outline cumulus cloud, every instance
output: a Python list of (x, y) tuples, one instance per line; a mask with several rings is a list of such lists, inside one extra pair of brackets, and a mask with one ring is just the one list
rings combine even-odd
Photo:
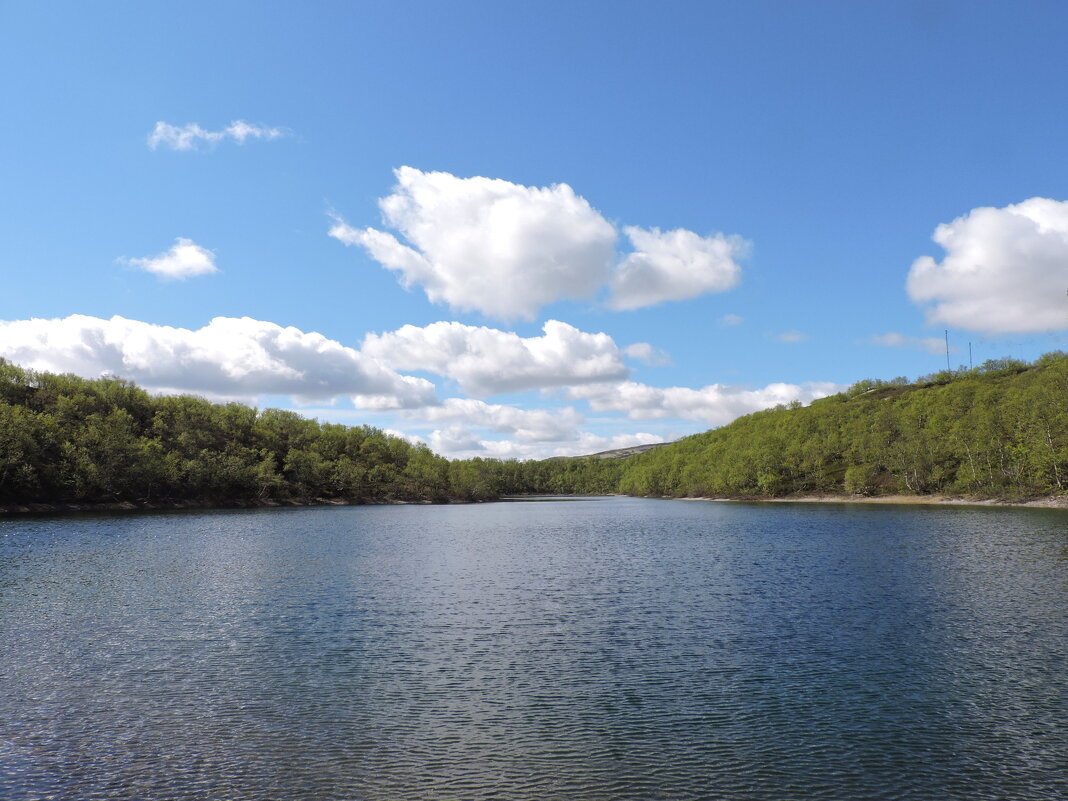
[(388, 428), (382, 429), (385, 435), (406, 440), (413, 445), (427, 445), (429, 444), (425, 438), (413, 433)]
[(176, 126), (159, 120), (148, 138), (148, 146), (154, 150), (162, 145), (172, 150), (187, 151), (197, 150), (203, 145), (210, 147), (228, 139), (242, 145), (249, 139), (271, 140), (283, 137), (287, 133), (284, 129), (251, 124), (243, 120), (238, 120), (218, 131), (207, 130), (195, 123), (189, 123), (183, 126)]
[(0, 354), (15, 363), (34, 369), (93, 377), (110, 374), (130, 379), (153, 391), (207, 393), (219, 397), (253, 398), (262, 394), (290, 395), (300, 399), (327, 399), (346, 395), (364, 409), (395, 409), (436, 404), (434, 385), (427, 380), (401, 375), (368, 356), (317, 333), (248, 318), (214, 318), (207, 326), (194, 330), (156, 325), (115, 316), (110, 320), (74, 314), (66, 318), (0, 322)]
[(644, 432), (621, 434), (606, 437), (587, 432), (583, 432), (576, 443), (560, 449), (554, 455), (566, 456), (571, 455), (585, 455), (623, 448), (659, 443), (664, 441), (663, 437)]
[(926, 255), (913, 262), (907, 281), (907, 292), (914, 302), (927, 305), (927, 321), (988, 333), (1042, 332), (1068, 328), (1068, 202), (1036, 197), (1003, 208), (979, 207), (950, 223), (939, 224), (932, 239), (946, 251), (941, 263)]
[(699, 389), (684, 387), (661, 388), (630, 381), (614, 384), (594, 385), (573, 388), (568, 392), (572, 398), (585, 398), (594, 411), (618, 411), (626, 413), (631, 419), (675, 418), (698, 421), (717, 426), (726, 424), (740, 416), (781, 404), (786, 404), (796, 400), (805, 403), (842, 391), (844, 387), (833, 383), (811, 382), (802, 385), (775, 383), (753, 390), (721, 384), (712, 384)]
[(385, 226), (397, 232), (353, 227), (337, 217), (329, 234), (345, 244), (363, 247), (375, 261), (398, 273), (404, 287), (421, 286), (431, 301), (502, 319), (533, 319), (541, 307), (562, 299), (587, 299), (608, 285), (610, 308), (633, 309), (729, 289), (737, 284), (741, 272), (736, 260), (747, 254), (750, 244), (740, 237), (719, 235), (704, 237), (684, 229), (669, 231), (628, 227), (624, 230), (634, 249), (615, 267), (616, 228), (565, 183), (536, 188), (484, 177), (461, 178), (445, 172), (423, 172), (410, 166), (396, 169), (397, 184), (392, 194), (379, 201)]
[(477, 399), (461, 398), (449, 398), (439, 405), (406, 412), (405, 416), (410, 419), (417, 419), (433, 423), (444, 423), (489, 429), (495, 432), (511, 434), (521, 441), (534, 442), (553, 442), (572, 439), (578, 435), (577, 427), (584, 419), (571, 406), (560, 409), (521, 409), (510, 405), (488, 404)]
[(687, 299), (711, 292), (721, 292), (736, 286), (740, 277), (740, 268), (735, 261), (748, 251), (749, 243), (739, 237), (726, 237), (721, 234), (705, 237), (684, 229), (662, 232), (658, 228), (646, 229), (631, 226), (623, 229), (635, 248), (617, 267), (611, 279), (609, 306), (616, 309), (629, 310), (670, 301)]
[(663, 437), (644, 432), (619, 434), (607, 437), (578, 429), (584, 422), (583, 416), (571, 407), (548, 409), (525, 409), (464, 398), (448, 398), (437, 406), (403, 411), (402, 415), (406, 420), (440, 425), (424, 437), (407, 435), (410, 440), (426, 442), (434, 451), (452, 458), (466, 458), (478, 456), (506, 459), (536, 459), (558, 456), (582, 455), (615, 448), (663, 441)]
[(792, 330), (775, 335), (777, 340), (788, 344), (796, 344), (808, 340), (808, 335), (800, 331)]
[(620, 349), (608, 334), (588, 333), (560, 321), (550, 320), (543, 325), (543, 336), (525, 338), (511, 332), (450, 322), (437, 322), (424, 327), (407, 325), (393, 332), (367, 335), (362, 345), (363, 352), (398, 370), (422, 370), (453, 379), (466, 393), (482, 397), (499, 393), (565, 386), (624, 378), (627, 374)]
[(744, 318), (736, 314), (727, 314), (720, 318), (720, 324), (724, 326), (736, 326), (741, 324), (744, 322)]
[(650, 433), (642, 432), (609, 436), (602, 436), (587, 432), (580, 433), (576, 438), (564, 443), (548, 443), (487, 439), (460, 425), (431, 432), (427, 440), (434, 451), (450, 458), (469, 458), (477, 456), (501, 459), (542, 459), (557, 456), (581, 456), (619, 448), (662, 442), (663, 438)]
[(436, 453), (446, 456), (456, 458), (458, 454), (463, 454), (463, 458), (469, 458), (476, 455), (484, 455), (485, 446), (477, 434), (461, 426), (457, 425), (443, 429), (433, 430), (427, 439), (430, 448)]
[(397, 183), (392, 194), (379, 201), (385, 224), (403, 236), (405, 243), (390, 233), (370, 228), (355, 228), (338, 219), (329, 234), (346, 244), (363, 246), (375, 260), (398, 273), (405, 287), (421, 286), (430, 300), (464, 311), (476, 311), (501, 319), (533, 319), (540, 307), (564, 298), (591, 298), (606, 281), (613, 262), (616, 231), (589, 203), (565, 184), (536, 188), (484, 177), (461, 178), (445, 172), (426, 172), (403, 166), (395, 171)]
[(198, 245), (190, 239), (178, 237), (171, 249), (152, 257), (125, 259), (125, 263), (167, 279), (181, 279), (218, 272), (213, 252)]
[(945, 352), (945, 343), (943, 339), (935, 337), (928, 337), (924, 338), (909, 336), (894, 332), (889, 332), (884, 334), (872, 336), (867, 342), (878, 346), (887, 347), (920, 349), (933, 354), (940, 354)]
[(668, 366), (673, 363), (670, 355), (667, 351), (655, 347), (649, 343), (643, 342), (638, 342), (627, 346), (623, 350), (625, 355), (643, 362), (651, 366)]

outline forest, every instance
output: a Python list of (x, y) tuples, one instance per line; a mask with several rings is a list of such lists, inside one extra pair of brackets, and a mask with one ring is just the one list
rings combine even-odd
[(323, 424), (289, 411), (210, 402), (194, 396), (155, 396), (120, 378), (89, 379), (23, 369), (0, 358), (0, 505), (129, 503), (166, 505), (187, 502), (215, 505), (331, 501), (354, 503), (481, 501), (509, 494), (628, 494), (645, 496), (760, 498), (823, 494), (847, 495), (930, 494), (1009, 499), (1063, 493), (1068, 479), (1068, 355), (1057, 351), (1030, 363), (1009, 359), (991, 360), (976, 368), (943, 372), (915, 379), (863, 380), (843, 393), (800, 406), (779, 407), (745, 416), (726, 426), (624, 459), (578, 458), (520, 462), (488, 459), (450, 460), (372, 427)]
[(116, 378), (87, 379), (24, 369), (0, 359), (0, 504), (118, 503), (166, 504), (185, 501), (224, 505), (329, 499), (358, 503), (474, 501), (497, 498), (505, 486), (517, 485), (518, 463), (476, 459), (453, 462), (370, 426), (349, 427), (315, 422), (288, 410), (259, 410), (237, 403), (218, 404), (193, 396), (154, 396), (127, 381)]
[(846, 392), (812, 402), (809, 406), (778, 407), (739, 418), (727, 426), (690, 437), (626, 460), (617, 490), (634, 495), (753, 498), (827, 494), (876, 496), (941, 494), (962, 497), (1016, 500), (1064, 492), (1068, 477), (1068, 354), (1053, 352), (1031, 363), (1010, 359), (993, 359), (974, 369), (949, 370), (912, 380), (860, 380)]

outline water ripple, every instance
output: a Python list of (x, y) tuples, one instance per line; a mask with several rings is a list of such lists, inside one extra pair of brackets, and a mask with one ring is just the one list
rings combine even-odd
[(629, 800), (1044, 799), (1068, 797), (1068, 520), (1063, 514), (1022, 510), (741, 506), (612, 499), (580, 504), (545, 502), (451, 507), (340, 508), (0, 521), (0, 799), (389, 799)]

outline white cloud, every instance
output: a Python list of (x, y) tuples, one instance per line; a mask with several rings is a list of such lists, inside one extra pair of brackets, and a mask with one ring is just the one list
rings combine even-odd
[(740, 269), (735, 259), (744, 256), (750, 244), (739, 237), (726, 237), (721, 234), (705, 238), (685, 229), (663, 232), (656, 228), (647, 230), (631, 226), (623, 229), (635, 248), (617, 267), (611, 279), (611, 293), (609, 304), (612, 308), (627, 310), (653, 305), (667, 301), (688, 299), (712, 292), (722, 292), (735, 286), (740, 278)]
[(520, 441), (531, 442), (554, 442), (573, 439), (578, 435), (577, 428), (584, 418), (569, 406), (559, 409), (521, 409), (510, 405), (488, 404), (480, 400), (464, 398), (449, 398), (439, 405), (405, 412), (404, 417), (435, 423), (461, 424), (468, 427), (476, 427), (513, 435)]
[[(583, 416), (571, 407), (548, 409), (523, 409), (507, 405), (489, 404), (475, 399), (449, 398), (437, 406), (403, 411), (401, 416), (408, 421), (441, 424), (424, 438), (407, 434), (411, 441), (425, 441), (436, 452), (451, 458), (468, 458), (476, 456), (504, 459), (539, 459), (555, 456), (584, 455), (616, 448), (664, 441), (664, 436), (641, 432), (603, 436), (578, 429), (584, 422)], [(505, 435), (502, 440), (494, 435)]]
[(429, 445), (426, 439), (416, 434), (404, 432), (396, 429), (387, 428), (382, 430), (384, 434), (405, 440), (414, 445)]
[(286, 132), (279, 128), (253, 125), (239, 119), (224, 129), (225, 134), (239, 144), (244, 144), (247, 139), (262, 139), (271, 140), (283, 137)]
[(220, 397), (251, 398), (264, 394), (291, 395), (299, 399), (326, 399), (347, 395), (364, 409), (394, 409), (428, 405), (436, 403), (434, 385), (424, 379), (402, 376), (368, 356), (319, 334), (247, 318), (216, 318), (203, 328), (192, 330), (151, 324), (114, 316), (110, 320), (74, 314), (66, 318), (0, 322), (0, 354), (15, 363), (34, 369), (93, 377), (110, 374), (133, 380), (153, 391), (206, 393)]
[(943, 339), (935, 337), (920, 338), (892, 332), (873, 336), (866, 342), (879, 346), (886, 347), (909, 348), (918, 349), (934, 354), (940, 354), (945, 352), (945, 343)]
[(645, 342), (638, 342), (627, 346), (623, 350), (625, 355), (643, 362), (651, 366), (668, 366), (673, 363), (670, 354), (664, 350)]
[(744, 322), (744, 318), (736, 314), (727, 314), (720, 318), (720, 324), (724, 326), (736, 326), (741, 324)]
[(477, 311), (501, 319), (533, 319), (543, 306), (563, 299), (591, 299), (607, 284), (609, 308), (631, 309), (728, 290), (739, 282), (740, 270), (736, 260), (748, 254), (750, 243), (738, 236), (702, 236), (684, 229), (663, 232), (659, 229), (623, 228), (634, 250), (614, 267), (617, 229), (566, 183), (536, 188), (484, 177), (461, 178), (445, 172), (424, 172), (411, 167), (399, 167), (393, 193), (379, 201), (385, 226), (397, 232), (353, 227), (336, 216), (329, 235), (348, 245), (360, 246), (384, 266), (399, 273), (404, 287), (421, 286), (430, 300), (464, 311)]
[(227, 138), (242, 145), (249, 139), (273, 140), (287, 135), (285, 129), (255, 125), (242, 120), (237, 120), (221, 130), (215, 131), (207, 130), (195, 123), (189, 123), (184, 126), (176, 126), (159, 120), (148, 138), (148, 144), (151, 149), (156, 149), (162, 145), (176, 151), (190, 151), (198, 149), (202, 144), (213, 146)]
[(591, 298), (607, 280), (614, 257), (616, 230), (566, 183), (538, 188), (482, 177), (462, 178), (443, 172), (426, 172), (403, 166), (394, 172), (398, 181), (393, 193), (379, 202), (386, 225), (402, 234), (407, 245), (391, 234), (371, 228), (355, 228), (338, 219), (329, 234), (346, 244), (363, 246), (379, 263), (398, 272), (404, 286), (421, 285), (430, 301), (503, 319), (533, 319), (540, 307), (562, 299)]
[(936, 229), (932, 239), (947, 252), (941, 263), (926, 255), (913, 262), (907, 281), (908, 295), (917, 304), (927, 304), (927, 321), (989, 333), (1043, 332), (1068, 328), (1068, 202), (1036, 197), (1002, 208), (982, 207)]
[(393, 332), (366, 335), (362, 348), (363, 352), (396, 369), (426, 371), (453, 379), (466, 393), (479, 396), (626, 378), (627, 372), (620, 350), (609, 334), (587, 333), (561, 321), (549, 320), (543, 325), (544, 336), (523, 338), (514, 333), (491, 328), (466, 325), (456, 322), (437, 322), (424, 327), (407, 325)]
[(452, 458), (469, 458), (475, 456), (504, 459), (542, 459), (552, 456), (580, 456), (632, 445), (664, 441), (664, 437), (646, 433), (622, 434), (605, 437), (578, 428), (585, 422), (581, 414), (571, 407), (548, 409), (526, 409), (498, 404), (488, 404), (473, 398), (450, 397), (437, 406), (402, 411), (403, 419), (413, 424), (425, 423), (440, 425), (424, 437), (408, 434), (408, 440), (426, 442), (434, 452)]
[(605, 451), (658, 443), (665, 441), (663, 437), (644, 432), (621, 434), (606, 437), (587, 432), (583, 432), (576, 443), (557, 450), (553, 455), (563, 456), (588, 455)]
[(808, 340), (808, 335), (800, 331), (794, 330), (785, 332), (781, 333), (776, 336), (776, 340), (789, 344), (796, 344)]
[(623, 411), (632, 419), (674, 418), (698, 421), (717, 426), (726, 424), (743, 415), (796, 400), (805, 403), (844, 390), (842, 386), (824, 382), (811, 382), (801, 385), (774, 383), (760, 389), (750, 390), (735, 386), (712, 384), (699, 389), (684, 387), (660, 388), (634, 382), (626, 382), (573, 388), (568, 392), (572, 398), (585, 398), (594, 411)]
[(450, 458), (469, 458), (477, 456), (501, 459), (542, 459), (557, 456), (581, 456), (624, 447), (662, 442), (663, 438), (653, 434), (644, 432), (614, 435), (609, 437), (583, 432), (565, 443), (547, 443), (486, 439), (464, 427), (459, 425), (432, 432), (427, 439), (434, 451)]
[[(506, 459), (538, 459), (553, 456), (583, 455), (620, 447), (663, 441), (664, 437), (645, 432), (620, 434), (606, 437), (578, 429), (584, 421), (583, 416), (570, 407), (551, 409), (522, 409), (512, 406), (485, 403), (476, 399), (449, 398), (438, 406), (402, 411), (404, 419), (443, 425), (433, 430), (424, 438), (416, 437), (412, 440), (426, 441), (435, 452), (453, 458), (466, 458), (478, 456)], [(503, 434), (505, 439), (493, 438)]]
[(443, 430), (434, 430), (427, 439), (430, 447), (435, 453), (449, 457), (456, 458), (456, 454), (464, 453), (464, 459), (476, 455), (484, 455), (485, 446), (477, 434), (461, 426), (451, 426)]
[(169, 250), (152, 257), (125, 259), (125, 263), (167, 279), (184, 279), (195, 276), (218, 272), (214, 259), (214, 253), (189, 239), (179, 237)]

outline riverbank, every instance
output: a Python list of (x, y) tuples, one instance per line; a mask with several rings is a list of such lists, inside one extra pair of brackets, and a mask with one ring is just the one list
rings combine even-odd
[[(71, 514), (156, 511), (244, 509), (335, 506), (388, 505), (430, 505), (432, 501), (408, 500), (353, 500), (341, 498), (316, 498), (312, 499), (205, 501), (194, 501), (190, 500), (172, 501), (92, 503), (34, 503), (7, 505), (0, 505), (0, 516)], [(450, 501), (447, 503), (467, 503), (464, 501)]]
[(1021, 501), (1015, 501), (991, 498), (976, 498), (954, 497), (939, 495), (898, 495), (876, 496), (834, 495), (760, 498), (722, 498), (704, 497), (678, 498), (678, 500), (694, 501), (743, 503), (749, 502), (796, 503), (830, 503), (912, 505), (950, 505), (1055, 508), (1068, 509), (1068, 496), (1061, 495), (1044, 497)]

